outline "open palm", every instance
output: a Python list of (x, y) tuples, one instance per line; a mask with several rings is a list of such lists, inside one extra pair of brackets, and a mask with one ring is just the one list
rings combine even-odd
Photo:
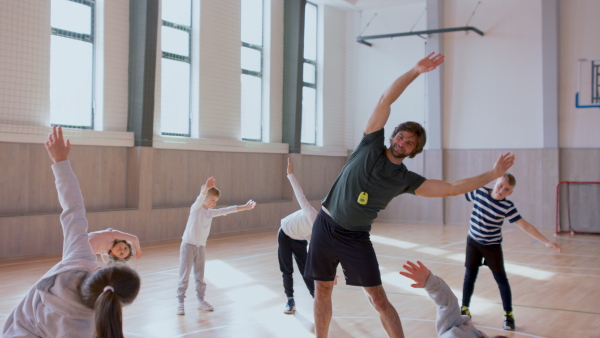
[(425, 73), (435, 69), (436, 68), (441, 64), (444, 62), (444, 55), (439, 53), (435, 55), (435, 52), (432, 52), (426, 57), (421, 60), (416, 64), (415, 69), (420, 73)]

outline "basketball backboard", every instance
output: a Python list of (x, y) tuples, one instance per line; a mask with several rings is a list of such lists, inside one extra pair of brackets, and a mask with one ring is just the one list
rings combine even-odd
[(578, 87), (575, 99), (576, 108), (600, 108), (600, 59), (593, 60), (583, 59), (578, 59)]

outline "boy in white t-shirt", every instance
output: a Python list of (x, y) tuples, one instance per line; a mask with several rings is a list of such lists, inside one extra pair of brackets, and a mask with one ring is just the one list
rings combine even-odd
[(198, 302), (198, 310), (213, 311), (214, 309), (209, 303), (204, 300), (206, 285), (204, 281), (205, 253), (206, 242), (209, 235), (213, 217), (224, 216), (233, 213), (253, 209), (257, 203), (251, 200), (242, 206), (233, 206), (224, 208), (214, 209), (220, 196), (220, 192), (215, 186), (215, 178), (210, 176), (202, 187), (199, 195), (191, 207), (190, 213), (184, 233), (180, 250), (180, 260), (179, 283), (177, 291), (178, 304), (177, 315), (184, 315), (184, 301), (185, 295), (188, 285), (190, 272), (193, 266)]

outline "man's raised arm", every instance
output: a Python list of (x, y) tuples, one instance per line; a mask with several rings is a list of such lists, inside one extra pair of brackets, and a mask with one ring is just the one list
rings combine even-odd
[(444, 60), (444, 56), (441, 54), (436, 54), (433, 52), (421, 60), (412, 68), (394, 81), (390, 87), (384, 92), (367, 122), (364, 132), (366, 135), (379, 130), (384, 127), (389, 117), (391, 110), (391, 104), (394, 103), (403, 92), (420, 74), (428, 72), (438, 67)]
[(510, 169), (514, 163), (515, 158), (514, 154), (507, 153), (500, 156), (496, 162), (492, 170), (473, 177), (464, 179), (451, 183), (439, 180), (429, 179), (424, 182), (420, 187), (415, 190), (415, 195), (422, 197), (439, 197), (454, 196), (466, 193), (475, 190), (505, 174)]

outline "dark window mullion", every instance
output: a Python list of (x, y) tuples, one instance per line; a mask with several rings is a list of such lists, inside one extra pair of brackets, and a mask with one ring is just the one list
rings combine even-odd
[(244, 42), (242, 42), (242, 46), (248, 48), (254, 49), (260, 51), (262, 54), (263, 48), (261, 45), (256, 45)]
[(67, 0), (69, 1), (77, 3), (84, 5), (89, 6), (93, 8), (95, 3), (95, 0)]
[(184, 25), (171, 22), (170, 21), (162, 20), (162, 24), (163, 26), (168, 27), (179, 30), (189, 33), (191, 33), (191, 27), (189, 26)]
[(262, 78), (262, 72), (254, 71), (250, 70), (242, 69), (242, 74), (253, 76), (255, 77)]
[(162, 51), (162, 57), (168, 59), (176, 61), (184, 62), (189, 64), (190, 62), (190, 57), (184, 56), (178, 54)]
[(90, 43), (93, 43), (93, 35), (86, 34), (82, 33), (78, 33), (62, 29), (56, 28), (52, 28), (52, 35), (73, 39)]

